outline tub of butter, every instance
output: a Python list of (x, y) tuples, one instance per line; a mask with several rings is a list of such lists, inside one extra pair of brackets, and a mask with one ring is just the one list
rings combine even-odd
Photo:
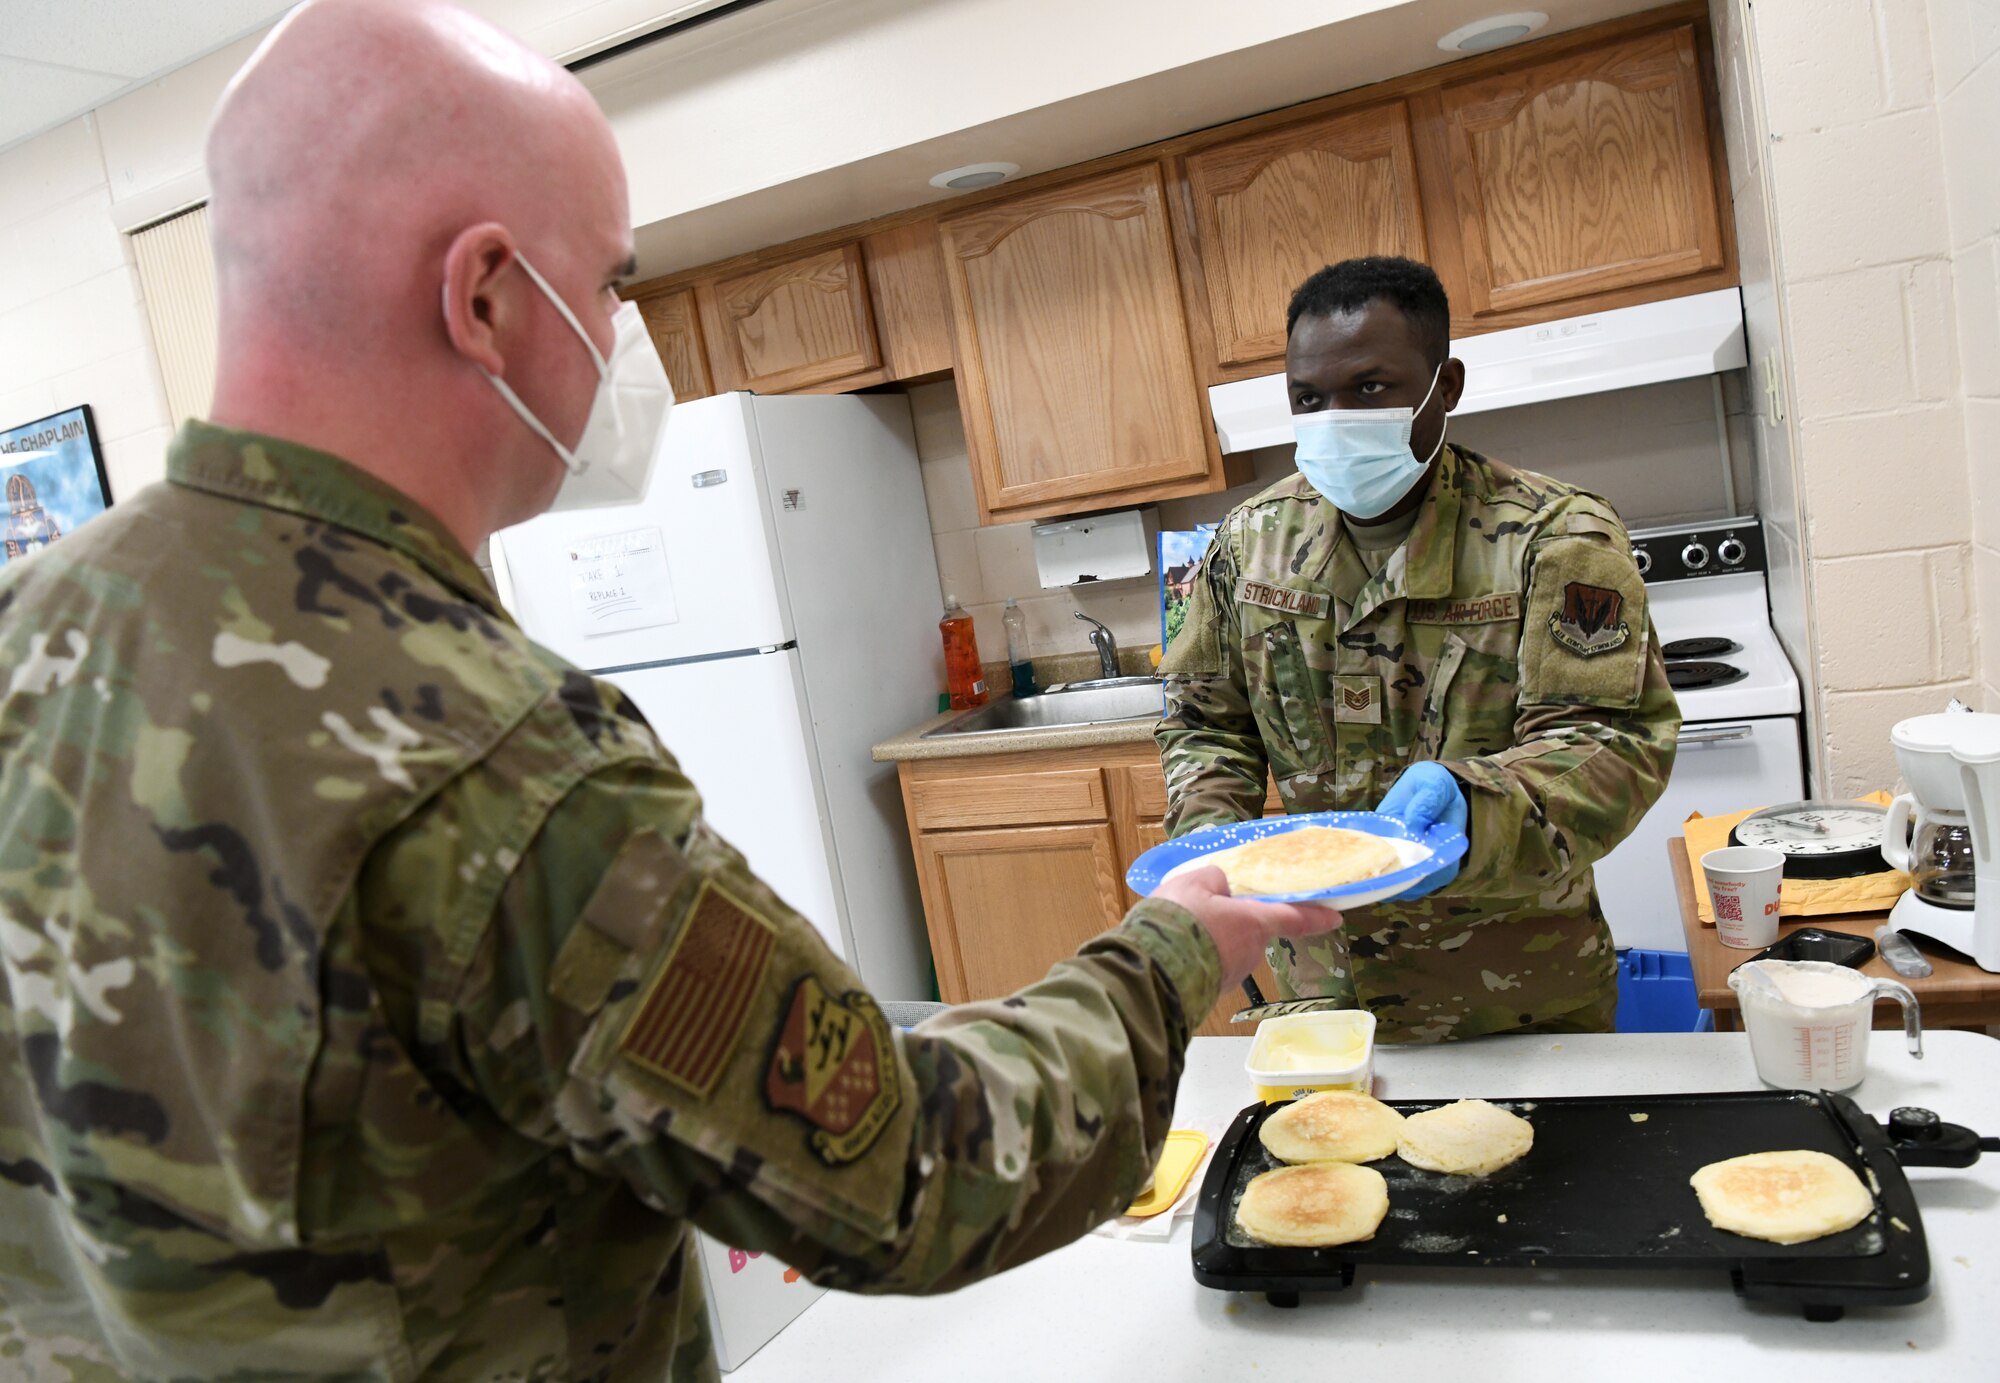
[(1265, 1103), (1281, 1102), (1323, 1090), (1340, 1089), (1370, 1091), (1372, 1080), (1372, 1052), (1376, 1019), (1366, 1010), (1328, 1009), (1267, 1019), (1259, 1024), (1245, 1068)]

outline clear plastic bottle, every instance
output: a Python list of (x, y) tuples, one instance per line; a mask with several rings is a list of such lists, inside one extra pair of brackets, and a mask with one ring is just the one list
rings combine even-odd
[(1032, 696), (1039, 693), (1029, 650), (1025, 614), (1014, 597), (1008, 597), (1003, 616), (1013, 696), (1017, 698)]
[(988, 698), (972, 619), (959, 604), (954, 596), (947, 594), (944, 614), (939, 625), (944, 646), (947, 688), (950, 708), (955, 711), (984, 705)]

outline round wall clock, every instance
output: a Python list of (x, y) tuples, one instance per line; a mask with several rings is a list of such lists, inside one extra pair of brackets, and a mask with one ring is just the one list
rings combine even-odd
[(1742, 820), (1730, 834), (1732, 844), (1772, 848), (1786, 855), (1786, 877), (1822, 879), (1852, 877), (1885, 871), (1888, 867), (1879, 848), (1887, 809), (1868, 802), (1811, 800), (1765, 808)]

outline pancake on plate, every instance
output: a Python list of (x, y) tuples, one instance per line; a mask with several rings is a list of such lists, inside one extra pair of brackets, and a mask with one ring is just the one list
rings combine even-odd
[(1386, 1215), (1389, 1203), (1385, 1178), (1374, 1169), (1341, 1162), (1324, 1162), (1276, 1169), (1257, 1175), (1245, 1188), (1237, 1208), (1237, 1223), (1245, 1233), (1266, 1244), (1291, 1247), (1327, 1247), (1371, 1238)]
[(1271, 835), (1199, 857), (1198, 864), (1222, 868), (1235, 895), (1302, 893), (1337, 887), (1394, 872), (1403, 863), (1396, 847), (1383, 837), (1337, 827), (1309, 826)]
[(1532, 1148), (1533, 1130), (1531, 1123), (1485, 1100), (1465, 1100), (1409, 1116), (1403, 1123), (1397, 1150), (1403, 1160), (1413, 1166), (1440, 1173), (1485, 1176), (1521, 1158)]
[(1292, 1165), (1325, 1162), (1363, 1163), (1386, 1157), (1396, 1152), (1403, 1115), (1371, 1096), (1356, 1091), (1332, 1090), (1310, 1094), (1274, 1112), (1259, 1126), (1259, 1136), (1266, 1150), (1281, 1161)]
[(1712, 1226), (1743, 1236), (1790, 1245), (1849, 1229), (1867, 1217), (1875, 1207), (1872, 1196), (1851, 1168), (1839, 1159), (1819, 1151), (1791, 1150), (1744, 1155), (1703, 1166), (1689, 1179)]

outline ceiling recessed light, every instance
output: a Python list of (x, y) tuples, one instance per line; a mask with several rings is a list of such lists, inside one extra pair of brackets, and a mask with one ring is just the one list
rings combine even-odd
[(1530, 11), (1499, 14), (1475, 21), (1452, 31), (1438, 40), (1438, 47), (1448, 52), (1473, 53), (1485, 51), (1518, 41), (1547, 25), (1548, 14)]
[(1019, 165), (1007, 162), (983, 162), (956, 167), (934, 175), (929, 180), (930, 185), (943, 189), (963, 191), (992, 186), (1020, 172)]

